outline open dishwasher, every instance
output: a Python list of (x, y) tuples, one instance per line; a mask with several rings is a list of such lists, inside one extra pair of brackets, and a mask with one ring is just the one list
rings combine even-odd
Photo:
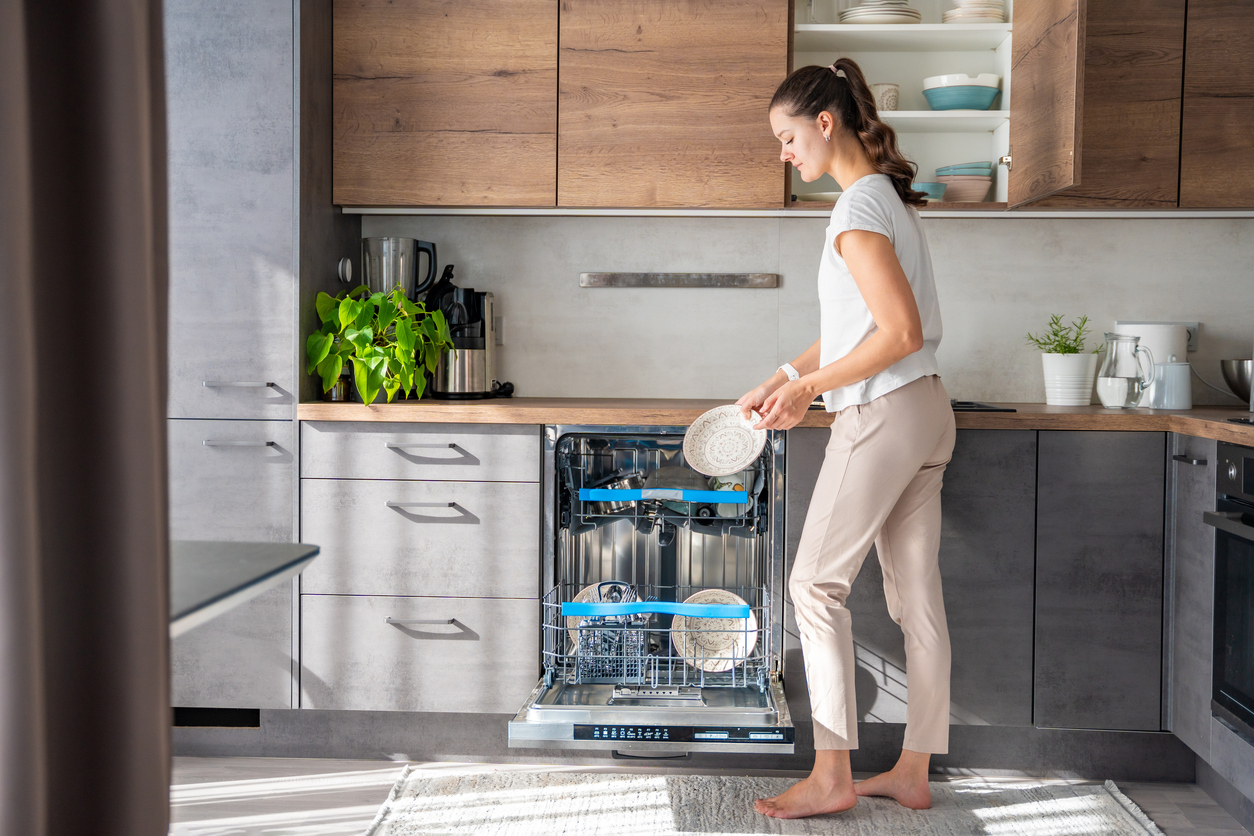
[(548, 426), (545, 432), (542, 631), (542, 678), (508, 728), (508, 746), (553, 749), (609, 749), (647, 758), (694, 751), (793, 753), (794, 731), (781, 683), (783, 585), (784, 433), (772, 431), (756, 461), (742, 473), (708, 480), (684, 465), (684, 427)]

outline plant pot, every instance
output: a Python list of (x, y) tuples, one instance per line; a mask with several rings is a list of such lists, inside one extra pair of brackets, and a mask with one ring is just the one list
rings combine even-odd
[(1080, 354), (1064, 354), (1042, 353), (1043, 368), (1046, 393), (1046, 404), (1074, 406), (1091, 404), (1097, 367), (1098, 356), (1092, 353)]

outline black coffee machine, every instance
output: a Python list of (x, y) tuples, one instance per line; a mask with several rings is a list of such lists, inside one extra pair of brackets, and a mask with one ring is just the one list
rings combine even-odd
[(455, 286), (452, 282), (454, 265), (448, 264), (440, 278), (427, 294), (424, 303), (428, 310), (442, 310), (449, 329), (454, 349), (443, 351), (435, 371), (431, 391), (432, 398), (459, 399), (478, 399), (511, 396), (514, 385), (496, 381), (496, 336), (493, 294)]

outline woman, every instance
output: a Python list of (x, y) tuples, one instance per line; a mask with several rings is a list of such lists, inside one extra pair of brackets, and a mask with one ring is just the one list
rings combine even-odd
[[(791, 74), (774, 94), (769, 113), (772, 129), (782, 144), (782, 155), (808, 183), (829, 172), (843, 189), (826, 232), (818, 279), (821, 319), (820, 340), (737, 403), (762, 414), (758, 428), (785, 429), (798, 425), (815, 396), (821, 393), (834, 422), (788, 583), (805, 656), (817, 756), (811, 775), (779, 796), (757, 801), (756, 810), (772, 817), (792, 818), (850, 809), (859, 795), (888, 796), (916, 810), (931, 806), (927, 779), (930, 754), (947, 752), (950, 651), (938, 565), (941, 478), (955, 443), (954, 417), (935, 362), (941, 323), (928, 248), (915, 207), (923, 204), (923, 195), (910, 189), (915, 167), (898, 152), (894, 131), (878, 119), (871, 92), (855, 62), (842, 58), (830, 67), (805, 67)], [(852, 781), (848, 751), (857, 747), (852, 629), (845, 599), (873, 542), (881, 564), (889, 612), (905, 633), (908, 685), (907, 723), (901, 757), (892, 770), (857, 784)]]

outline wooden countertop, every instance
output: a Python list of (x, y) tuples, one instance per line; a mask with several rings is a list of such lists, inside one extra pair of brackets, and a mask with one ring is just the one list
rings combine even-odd
[[(482, 401), (442, 401), (426, 400), (367, 406), (361, 404), (313, 402), (298, 405), (298, 420), (445, 423), (626, 425), (639, 426), (688, 425), (703, 412), (727, 401), (698, 399), (522, 398), (511, 398)], [(1051, 406), (1037, 403), (995, 404), (1015, 408), (1016, 413), (958, 412), (956, 418), (958, 428), (1138, 431), (1168, 431), (1254, 446), (1254, 426), (1229, 423), (1227, 417), (1254, 417), (1241, 407), (1201, 407), (1186, 411), (1168, 411), (1144, 409), (1110, 410), (1098, 406), (1076, 407)], [(829, 427), (832, 418), (823, 411), (811, 411), (800, 427)]]

